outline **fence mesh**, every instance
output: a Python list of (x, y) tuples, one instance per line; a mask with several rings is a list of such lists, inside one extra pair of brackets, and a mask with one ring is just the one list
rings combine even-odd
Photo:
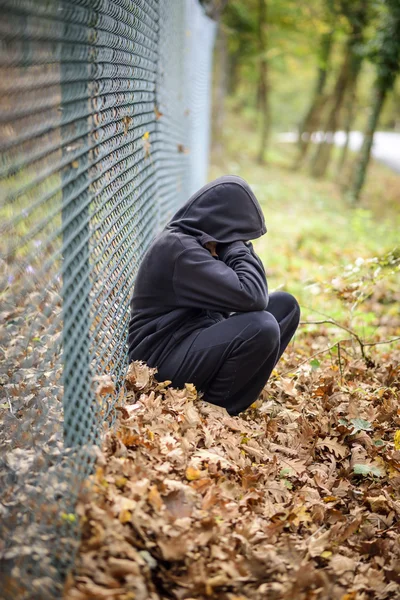
[(70, 566), (80, 528), (74, 511), (76, 497), (92, 467), (104, 421), (112, 426), (115, 395), (98, 395), (106, 374), (120, 387), (126, 367), (126, 337), (130, 297), (139, 261), (155, 234), (188, 196), (205, 182), (209, 136), (210, 73), (215, 24), (205, 16), (196, 0), (0, 0), (0, 212), (1, 287), (0, 514), (0, 598), (59, 598), (63, 575)]

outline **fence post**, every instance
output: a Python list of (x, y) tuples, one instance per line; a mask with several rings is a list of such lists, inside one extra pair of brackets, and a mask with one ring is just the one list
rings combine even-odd
[[(64, 420), (64, 446), (78, 446), (88, 439), (88, 430), (93, 429), (95, 422), (94, 399), (91, 384), (90, 345), (91, 314), (90, 305), (91, 286), (90, 251), (90, 203), (91, 197), (89, 173), (89, 116), (78, 121), (74, 114), (75, 104), (68, 101), (68, 56), (64, 56), (65, 44), (62, 51), (60, 68), (61, 90), (61, 135), (63, 167), (61, 171), (62, 185), (62, 288), (63, 310), (63, 398)], [(83, 101), (89, 103), (89, 70), (86, 64), (82, 69), (86, 69), (87, 77), (83, 83), (86, 87), (87, 95)], [(70, 144), (66, 139), (66, 133), (74, 126), (78, 137)]]

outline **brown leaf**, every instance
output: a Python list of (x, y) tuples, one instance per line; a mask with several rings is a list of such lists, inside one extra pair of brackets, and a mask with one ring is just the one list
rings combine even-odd
[(156, 511), (160, 511), (163, 508), (164, 504), (156, 485), (155, 487), (155, 485), (150, 488), (150, 490), (148, 494), (148, 500), (151, 505)]
[(334, 572), (340, 575), (348, 571), (353, 572), (355, 568), (356, 564), (355, 559), (339, 554), (335, 554), (330, 560), (330, 566)]
[(330, 531), (328, 530), (318, 535), (312, 535), (306, 542), (307, 549), (311, 557), (320, 556), (330, 545)]
[(115, 391), (115, 385), (110, 376), (108, 375), (103, 375), (101, 376), (97, 376), (93, 377), (93, 381), (97, 384), (96, 387), (95, 392), (97, 396), (104, 396), (109, 394), (113, 394)]
[(318, 439), (315, 446), (317, 448), (327, 448), (331, 452), (338, 458), (344, 458), (348, 454), (348, 450), (345, 446), (341, 444), (334, 438), (325, 438), (323, 439)]
[(128, 116), (126, 116), (122, 118), (122, 120), (124, 127), (124, 135), (127, 135), (128, 133), (129, 127), (133, 120), (132, 117)]
[(384, 513), (388, 513), (390, 509), (387, 498), (383, 495), (378, 495), (380, 496), (370, 496), (366, 498), (366, 502), (370, 505), (372, 511), (380, 513), (380, 512)]
[(171, 561), (175, 560), (179, 561), (183, 559), (187, 553), (189, 545), (189, 539), (185, 536), (179, 536), (179, 538), (166, 538), (157, 540), (158, 545), (161, 549), (164, 560)]
[(182, 144), (180, 142), (177, 146), (178, 152), (181, 153), (185, 154), (189, 154), (190, 150)]
[(158, 107), (155, 104), (154, 110), (156, 118), (156, 120), (159, 120), (163, 115), (163, 113), (159, 111)]
[(127, 388), (137, 390), (143, 390), (148, 387), (151, 381), (153, 376), (156, 372), (156, 369), (152, 369), (143, 363), (138, 361), (133, 361), (129, 366), (126, 376), (126, 380)]

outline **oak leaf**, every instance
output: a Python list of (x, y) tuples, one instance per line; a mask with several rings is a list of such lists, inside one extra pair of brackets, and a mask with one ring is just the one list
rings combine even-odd
[(338, 458), (344, 458), (348, 452), (348, 450), (345, 446), (341, 444), (334, 438), (325, 438), (323, 439), (319, 438), (317, 442), (315, 448), (327, 448), (331, 452)]

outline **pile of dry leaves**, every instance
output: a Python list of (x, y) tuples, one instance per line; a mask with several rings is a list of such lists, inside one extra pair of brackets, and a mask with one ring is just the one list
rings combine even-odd
[[(102, 599), (135, 600), (214, 598), (223, 600), (270, 599), (356, 600), (400, 598), (400, 502), (399, 398), (400, 372), (392, 354), (381, 360), (381, 366), (367, 368), (361, 360), (349, 360), (339, 368), (334, 360), (321, 367), (308, 363), (293, 373), (273, 376), (259, 401), (241, 416), (232, 418), (222, 409), (203, 402), (189, 383), (184, 390), (171, 389), (167, 383), (156, 383), (151, 370), (137, 362), (130, 366), (126, 403), (117, 409), (117, 427), (107, 434), (90, 484), (77, 509), (84, 529), (74, 574), (68, 578), (64, 596), (68, 600)], [(290, 353), (284, 368), (295, 364)]]

